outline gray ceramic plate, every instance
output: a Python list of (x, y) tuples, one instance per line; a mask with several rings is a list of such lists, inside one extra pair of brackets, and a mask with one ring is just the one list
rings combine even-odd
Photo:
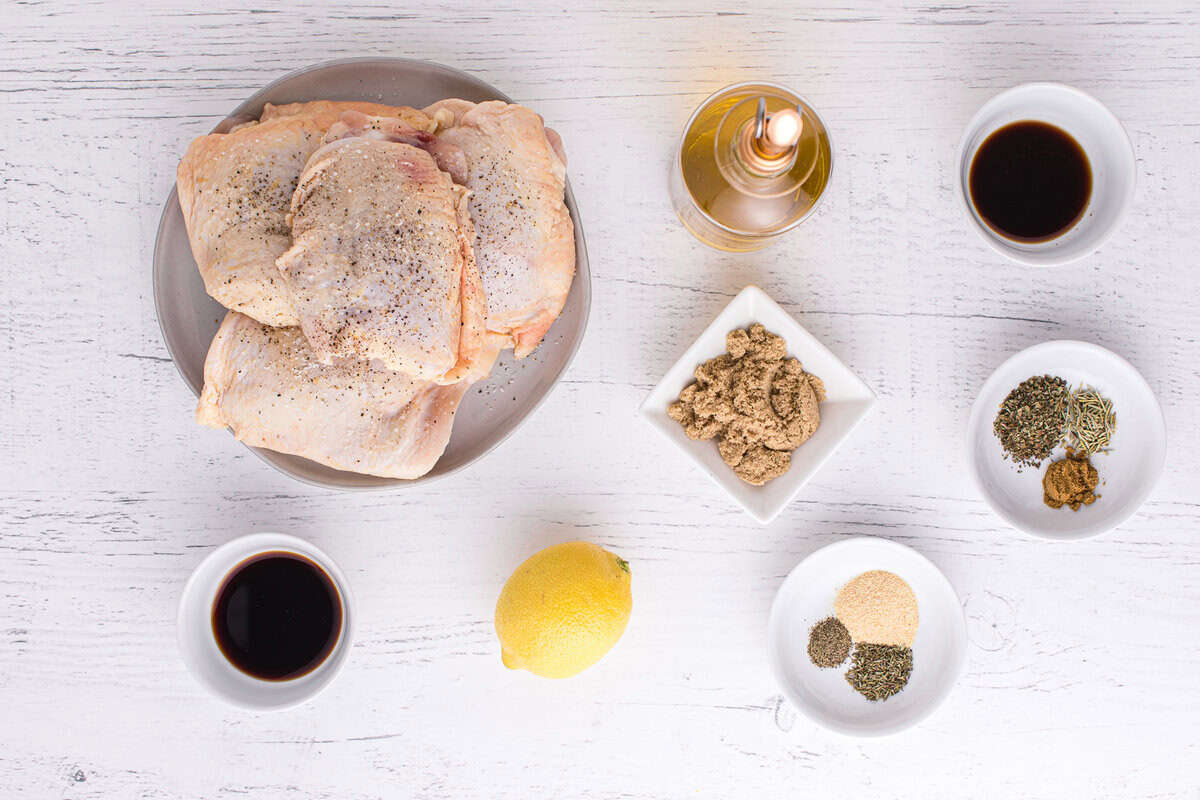
[[(420, 479), (405, 481), (338, 471), (303, 458), (257, 448), (250, 449), (281, 472), (306, 483), (343, 490), (396, 488), (424, 483), (466, 467), (504, 441), (544, 399), (569, 364), (582, 339), (589, 313), (591, 290), (588, 260), (577, 208), (568, 183), (565, 200), (575, 224), (576, 275), (563, 312), (535, 353), (518, 363), (507, 350), (488, 379), (472, 388), (460, 406), (447, 449), (432, 471)], [(497, 89), (464, 72), (434, 63), (394, 58), (364, 58), (329, 62), (296, 71), (267, 86), (237, 107), (213, 132), (224, 131), (237, 122), (258, 117), (265, 102), (277, 104), (319, 99), (371, 101), (422, 108), (442, 98), (456, 97), (477, 102), (492, 99), (512, 101)], [(206, 293), (191, 253), (176, 192), (172, 190), (162, 214), (154, 251), (153, 276), (156, 311), (167, 347), (187, 385), (198, 395), (202, 387), (204, 356), (226, 311)]]

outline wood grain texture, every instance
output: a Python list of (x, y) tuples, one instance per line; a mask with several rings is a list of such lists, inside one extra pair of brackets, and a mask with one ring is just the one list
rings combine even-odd
[[(0, 38), (0, 465), (0, 796), (26, 798), (629, 798), (810, 796), (1200, 798), (1200, 501), (1197, 497), (1200, 279), (1196, 214), (1200, 198), (1200, 11), (1193, 2), (831, 3), (496, 3), (484, 7), (419, 0), (406, 3), (148, 3), (63, 0), (5, 3)], [(418, 491), (342, 496), (288, 482), (227, 436), (192, 424), (193, 399), (171, 365), (156, 325), (148, 270), (158, 217), (184, 146), (262, 84), (305, 64), (352, 55), (400, 55), (441, 61), (475, 73), (541, 112), (565, 137), (596, 281), (591, 327), (573, 367), (527, 427), (470, 470)], [(1098, 540), (1059, 544), (1020, 537), (989, 512), (966, 478), (962, 437), (975, 391), (1006, 355), (1047, 338), (1084, 338), (1117, 350), (1142, 371), (1162, 402), (1170, 436), (1168, 468), (1152, 498), (1132, 521)], [(966, 671), (946, 706), (918, 728), (882, 741), (856, 741), (826, 733), (792, 711), (776, 690), (765, 660), (766, 611), (782, 578), (807, 552), (851, 534), (883, 535), (915, 546), (944, 570), (964, 600), (971, 640)], [(759, 528), (635, 416), (643, 396), (722, 306), (748, 282), (762, 286), (876, 390), (882, 402), (776, 523)], [(1139, 158), (1134, 212), (1110, 244), (1075, 267), (1037, 272), (998, 260), (966, 225), (953, 195), (953, 153), (963, 126), (982, 101), (1010, 84), (1057, 79), (1093, 92), (1126, 123)], [(337, 560), (352, 580), (362, 617), (345, 673), (317, 701), (292, 712), (251, 716), (219, 706), (185, 673), (174, 648), (174, 607), (187, 574), (210, 548), (254, 528), (309, 537)], [(666, 195), (667, 166), (685, 117), (713, 89), (755, 76), (797, 87), (824, 116), (835, 137), (836, 168), (827, 203), (781, 246), (749, 257), (704, 250), (676, 223)], [(546, 682), (501, 669), (490, 618), (507, 572), (538, 546), (583, 537), (614, 549), (634, 565), (635, 613), (623, 641), (598, 667), (569, 682)]]

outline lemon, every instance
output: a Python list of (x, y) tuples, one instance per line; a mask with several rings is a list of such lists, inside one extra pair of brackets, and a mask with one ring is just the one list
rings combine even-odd
[(624, 631), (632, 608), (631, 575), (628, 563), (597, 545), (584, 542), (569, 542), (552, 546), (535, 554), (518, 567), (505, 583), (496, 606), (495, 625), (500, 642), (502, 662), (511, 669), (524, 669), (542, 677), (563, 678), (575, 675), (594, 664), (614, 646)]

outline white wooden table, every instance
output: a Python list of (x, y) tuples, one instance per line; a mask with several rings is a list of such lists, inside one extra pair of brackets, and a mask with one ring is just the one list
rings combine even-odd
[[(1200, 15), (1194, 2), (1026, 2), (943, 6), (889, 2), (785, 3), (532, 4), (289, 2), (236, 11), (237, 2), (5, 2), (0, 10), (0, 464), (0, 798), (302, 798), (1047, 797), (1200, 797), (1200, 430), (1196, 423), (1200, 354)], [(162, 344), (151, 299), (150, 258), (158, 216), (183, 148), (256, 88), (298, 66), (346, 55), (401, 55), (441, 61), (475, 73), (540, 111), (564, 136), (596, 276), (589, 334), (564, 380), (518, 435), (466, 472), (419, 491), (340, 495), (289, 482), (227, 436), (192, 423), (193, 401)], [(1096, 540), (1059, 544), (1018, 536), (989, 511), (966, 478), (962, 437), (974, 391), (1007, 354), (1051, 337), (1093, 340), (1130, 358), (1159, 394), (1170, 431), (1168, 470), (1150, 500), (1132, 521)], [(853, 533), (885, 536), (913, 545), (944, 569), (965, 602), (970, 641), (967, 669), (948, 703), (921, 726), (886, 740), (857, 741), (826, 733), (791, 710), (772, 681), (765, 659), (766, 611), (783, 576), (810, 551)], [(758, 527), (635, 415), (644, 394), (723, 305), (748, 282), (758, 283), (873, 386), (882, 401), (857, 433), (774, 525)], [(1062, 80), (1094, 93), (1125, 122), (1138, 152), (1139, 182), (1134, 213), (1104, 250), (1071, 268), (1037, 272), (1000, 261), (970, 231), (953, 199), (952, 151), (970, 114), (995, 91), (1037, 78)], [(341, 678), (315, 702), (286, 714), (246, 715), (215, 702), (185, 673), (174, 647), (174, 606), (188, 572), (215, 545), (257, 528), (297, 533), (330, 552), (351, 578), (361, 612), (358, 640)], [(675, 220), (666, 195), (667, 165), (686, 115), (714, 88), (754, 76), (794, 85), (827, 118), (838, 151), (832, 192), (818, 214), (782, 245), (755, 256), (722, 255), (696, 244)], [(502, 669), (490, 618), (506, 574), (536, 548), (575, 537), (599, 542), (632, 562), (636, 610), (622, 642), (596, 669), (562, 683)]]

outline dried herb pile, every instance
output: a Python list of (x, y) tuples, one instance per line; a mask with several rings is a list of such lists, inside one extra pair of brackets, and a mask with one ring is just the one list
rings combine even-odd
[(852, 643), (850, 635), (845, 626), (835, 617), (829, 617), (815, 624), (810, 632), (808, 651), (809, 658), (817, 667), (828, 668), (840, 666), (846, 659), (849, 654)]
[(1091, 387), (1081, 387), (1071, 394), (1068, 404), (1064, 442), (1076, 452), (1086, 457), (1101, 451), (1108, 446), (1116, 426), (1116, 419), (1111, 400), (1106, 399)]
[(1067, 382), (1061, 378), (1047, 375), (1028, 378), (1011, 391), (1002, 403), (993, 424), (993, 431), (1000, 441), (1006, 457), (1019, 466), (1039, 467), (1042, 461), (1049, 458), (1063, 437), (1070, 394)]
[(876, 701), (884, 700), (900, 692), (906, 685), (911, 675), (913, 666), (912, 649), (905, 647), (865, 643), (859, 643), (854, 646), (851, 668), (847, 671), (846, 679), (853, 688), (869, 700)]

